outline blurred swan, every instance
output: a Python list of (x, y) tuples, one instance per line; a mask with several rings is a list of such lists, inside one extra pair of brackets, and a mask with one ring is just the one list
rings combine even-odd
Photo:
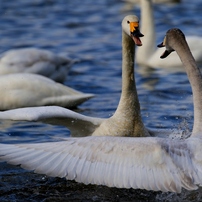
[(0, 110), (5, 110), (24, 107), (39, 106), (56, 105), (71, 108), (75, 107), (80, 104), (86, 101), (94, 95), (90, 94), (85, 94), (68, 87), (59, 83), (57, 83), (50, 79), (40, 75), (35, 74), (19, 73), (14, 74), (0, 75), (0, 83), (1, 81), (0, 90), (1, 94), (0, 95), (1, 99), (0, 106)]
[[(195, 190), (202, 185), (202, 157), (201, 153), (202, 147), (202, 129), (199, 125), (200, 118), (196, 112), (195, 114), (193, 134), (188, 139), (176, 139), (153, 137), (124, 137), (94, 136), (79, 138), (67, 138), (63, 141), (47, 143), (23, 144), (0, 144), (0, 160), (16, 165), (20, 165), (26, 169), (33, 170), (37, 173), (45, 174), (54, 177), (64, 177), (69, 180), (73, 180), (87, 184), (105, 185), (110, 187), (142, 189), (168, 192), (181, 192), (182, 188), (189, 190)], [(190, 52), (182, 32), (177, 29), (173, 29), (168, 31), (165, 39), (163, 45), (166, 44), (166, 50), (162, 57), (168, 55), (171, 51), (176, 50), (180, 57), (187, 71), (189, 70), (189, 78), (193, 89), (194, 99), (194, 107), (201, 111), (201, 102), (196, 99), (201, 98), (202, 78), (200, 73)]]
[[(177, 54), (178, 53), (173, 53), (170, 57), (163, 60), (160, 59), (159, 56), (162, 52), (158, 49), (156, 49), (156, 43), (155, 45), (156, 40), (155, 27), (155, 20), (153, 14), (153, 9), (151, 0), (141, 0), (141, 21), (142, 25), (141, 28), (143, 33), (145, 33), (145, 37), (143, 38), (142, 42), (144, 45), (142, 48), (137, 50), (136, 58), (137, 64), (144, 66), (148, 66), (156, 68), (169, 68), (174, 67), (174, 68), (178, 67), (179, 69), (177, 70), (183, 70), (183, 66)], [(196, 61), (198, 64), (202, 64), (202, 48), (201, 50), (202, 42), (202, 37), (194, 36), (189, 36), (191, 37), (187, 37), (187, 41), (194, 57)]]
[[(180, 0), (152, 0), (152, 2), (156, 4), (159, 3), (159, 4), (166, 3), (179, 3), (182, 1)], [(125, 2), (132, 4), (137, 4), (141, 3), (141, 0), (122, 0)]]
[[(122, 11), (126, 12), (127, 11), (131, 11), (133, 10), (133, 6), (135, 5), (139, 5), (141, 2), (141, 0), (123, 0), (121, 1), (125, 2), (124, 7), (123, 5)], [(181, 0), (152, 0), (152, 3), (159, 4), (165, 4), (163, 3), (168, 4), (176, 4), (181, 2)]]
[(139, 38), (143, 36), (140, 32), (138, 27), (139, 25), (138, 19), (136, 16), (130, 15), (124, 18), (122, 22), (122, 49), (123, 54), (122, 69), (122, 92), (119, 104), (113, 116), (108, 119), (103, 119), (91, 117), (84, 116), (80, 114), (73, 112), (69, 110), (57, 107), (47, 107), (29, 108), (13, 110), (0, 113), (0, 119), (22, 120), (26, 120), (43, 121), (47, 123), (64, 125), (68, 127), (71, 131), (73, 136), (102, 135), (127, 136), (150, 136), (142, 121), (139, 102), (135, 84), (134, 69), (134, 62), (135, 44), (141, 46), (142, 44)]
[(40, 74), (54, 80), (58, 82), (64, 82), (67, 77), (70, 67), (76, 62), (73, 60), (71, 60), (65, 57), (57, 55), (47, 50), (43, 50), (38, 48), (23, 48), (21, 49), (16, 49), (10, 50), (1, 54), (0, 57), (0, 75), (15, 73), (20, 73), (22, 72), (27, 73), (31, 73)]

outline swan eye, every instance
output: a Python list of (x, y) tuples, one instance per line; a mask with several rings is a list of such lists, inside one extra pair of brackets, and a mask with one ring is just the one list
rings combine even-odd
[(130, 21), (127, 21), (128, 24), (130, 24)]

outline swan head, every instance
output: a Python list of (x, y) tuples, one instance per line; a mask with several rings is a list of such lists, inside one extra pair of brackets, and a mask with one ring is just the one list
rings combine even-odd
[(185, 36), (181, 30), (177, 28), (173, 28), (168, 30), (165, 37), (164, 38), (163, 42), (158, 45), (157, 47), (162, 48), (160, 47), (165, 47), (166, 49), (162, 55), (159, 57), (162, 59), (167, 57), (171, 52), (175, 51), (175, 49), (174, 48), (176, 43), (181, 41), (184, 40), (185, 40)]
[(122, 22), (122, 28), (125, 33), (132, 38), (134, 42), (137, 46), (141, 46), (142, 44), (142, 43), (139, 37), (143, 37), (144, 36), (139, 30), (139, 20), (137, 16), (133, 15), (129, 15), (125, 17)]

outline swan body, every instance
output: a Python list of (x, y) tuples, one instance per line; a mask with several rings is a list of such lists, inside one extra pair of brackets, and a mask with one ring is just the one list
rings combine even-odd
[(0, 110), (5, 110), (17, 108), (36, 106), (52, 105), (56, 105), (65, 107), (69, 108), (73, 108), (94, 96), (91, 94), (85, 94), (68, 87), (59, 83), (57, 83), (50, 79), (40, 75), (35, 74), (19, 73), (14, 74), (2, 75), (1, 74), (0, 79), (1, 83), (0, 88), (1, 95)]
[(76, 62), (74, 61), (62, 56), (57, 55), (47, 50), (43, 50), (38, 48), (23, 48), (21, 49), (16, 49), (10, 50), (0, 55), (0, 75), (25, 72), (23, 73), (30, 73), (39, 74), (50, 78), (58, 82), (64, 82), (69, 72), (70, 67)]
[[(103, 133), (104, 136), (94, 136), (75, 138), (71, 137), (59, 142), (28, 144), (0, 144), (0, 160), (16, 165), (20, 165), (26, 169), (33, 170), (37, 173), (44, 174), (55, 177), (64, 177), (69, 180), (75, 180), (87, 184), (105, 185), (110, 187), (142, 189), (168, 192), (181, 192), (182, 188), (189, 190), (194, 190), (202, 185), (202, 155), (201, 157), (202, 143), (201, 110), (202, 78), (200, 72), (190, 51), (184, 36), (180, 30), (176, 29), (168, 30), (162, 46), (166, 45), (166, 50), (161, 58), (165, 57), (175, 50), (179, 55), (185, 67), (192, 87), (194, 100), (194, 126), (192, 135), (186, 139), (177, 139), (153, 137), (110, 137)], [(103, 120), (94, 119), (94, 126), (99, 125)], [(31, 117), (39, 119), (39, 112), (36, 111)], [(16, 109), (23, 113), (19, 116), (24, 116), (23, 111), (28, 113), (27, 109)], [(70, 117), (78, 117), (77, 113), (71, 112)], [(12, 114), (14, 110), (5, 112), (8, 116)], [(79, 115), (80, 118), (85, 122), (85, 116)], [(41, 113), (41, 119), (45, 118), (43, 113)], [(63, 111), (58, 112), (60, 116)], [(34, 113), (34, 108), (30, 108)], [(200, 110), (197, 113), (196, 109)]]
[[(141, 0), (141, 23), (142, 21), (141, 28), (142, 32), (145, 33), (145, 37), (141, 40), (144, 45), (142, 48), (137, 50), (136, 59), (138, 65), (147, 66), (155, 68), (169, 68), (173, 67), (174, 68), (178, 67), (178, 71), (183, 70), (183, 65), (175, 51), (170, 57), (163, 60), (159, 59), (159, 55), (161, 55), (161, 50), (157, 49), (155, 44), (156, 40), (155, 27), (153, 12), (152, 1), (150, 0)], [(202, 45), (202, 37), (195, 36), (191, 36), (189, 37), (185, 37), (187, 38), (187, 42), (198, 65), (202, 65), (202, 49), (200, 48)]]

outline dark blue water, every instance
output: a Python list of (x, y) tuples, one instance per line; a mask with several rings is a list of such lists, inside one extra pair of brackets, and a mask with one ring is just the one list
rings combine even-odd
[[(14, 1), (2, 0), (0, 6), (0, 53), (13, 48), (30, 47), (37, 47), (47, 49), (56, 53), (60, 53), (81, 61), (73, 67), (65, 84), (83, 92), (96, 94), (96, 97), (81, 105), (76, 111), (86, 115), (100, 117), (110, 117), (114, 112), (118, 103), (121, 91), (121, 22), (124, 16), (128, 14), (140, 15), (139, 5), (134, 5), (128, 10), (124, 10), (126, 3), (116, 0), (87, 0), (83, 1), (79, 0), (70, 1), (66, 0), (36, 0), (32, 1), (26, 0), (18, 0)], [(134, 201), (138, 199), (142, 201), (200, 201), (202, 192), (200, 190), (193, 192), (184, 191), (180, 194), (172, 194), (139, 190), (114, 189), (100, 186), (87, 186), (77, 183), (55, 178), (48, 178), (43, 175), (37, 175), (14, 166), (0, 163), (0, 201), (67, 201), (71, 200), (78, 201)], [(171, 72), (161, 69), (149, 69), (136, 66), (136, 75), (137, 88), (142, 111), (142, 117), (146, 126), (150, 128), (158, 128), (192, 130), (193, 121), (192, 92), (186, 74), (182, 72)], [(157, 38), (157, 43), (162, 41), (166, 31), (172, 27), (178, 27), (187, 35), (197, 35), (202, 37), (202, 2), (198, 0), (189, 1), (183, 0), (180, 4), (172, 5), (155, 5), (155, 11)], [(39, 123), (9, 122), (0, 122), (0, 142), (32, 142), (53, 141), (57, 138), (69, 136), (69, 130), (63, 127), (47, 125)]]

